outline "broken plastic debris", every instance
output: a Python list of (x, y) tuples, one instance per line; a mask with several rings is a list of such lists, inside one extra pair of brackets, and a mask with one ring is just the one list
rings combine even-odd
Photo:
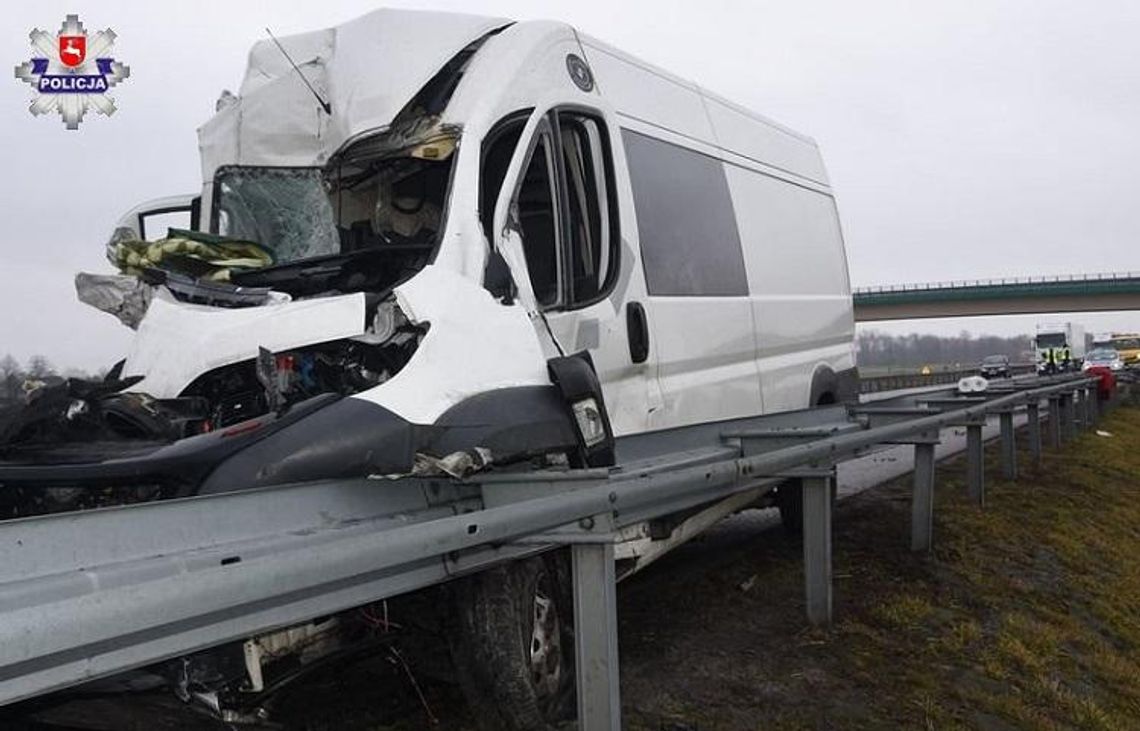
[(453, 452), (443, 457), (439, 457), (417, 452), (414, 457), (414, 462), (411, 472), (407, 474), (370, 475), (368, 479), (397, 479), (407, 476), (441, 476), (445, 475), (455, 478), (462, 478), (485, 468), (493, 462), (491, 450), (481, 447), (475, 447), (470, 449)]
[(135, 330), (148, 309), (154, 289), (134, 276), (122, 275), (104, 275), (81, 272), (75, 276), (75, 287), (79, 300), (99, 310), (115, 316), (125, 325)]
[(489, 449), (477, 447), (468, 450), (458, 451), (439, 458), (421, 453), (416, 453), (412, 471), (412, 475), (435, 475), (446, 474), (456, 478), (460, 478), (485, 468), (492, 462), (492, 455)]
[(1113, 437), (1114, 435), (1110, 432), (1102, 430), (1096, 430), (1096, 435), (1103, 437)]

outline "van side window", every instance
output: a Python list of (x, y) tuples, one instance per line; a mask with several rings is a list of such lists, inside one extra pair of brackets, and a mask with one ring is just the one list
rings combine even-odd
[(590, 302), (603, 293), (615, 268), (616, 239), (610, 205), (608, 148), (601, 123), (590, 117), (567, 112), (558, 112), (558, 120), (564, 173), (567, 216), (568, 262), (568, 294), (570, 303)]
[(606, 127), (600, 118), (576, 110), (556, 109), (541, 120), (533, 142), (519, 139), (527, 118), (508, 118), (493, 131), (483, 146), (480, 192), (480, 219), (489, 243), (494, 241), (493, 222), (495, 206), (515, 148), (520, 144), (533, 145), (514, 202), (532, 287), (538, 303), (546, 309), (568, 309), (587, 305), (603, 297), (617, 279), (620, 241), (612, 160)]
[(734, 209), (722, 161), (692, 150), (625, 129), (623, 133), (648, 290), (650, 295), (681, 296), (744, 296), (749, 292)]
[(559, 285), (561, 267), (560, 248), (560, 222), (557, 205), (556, 172), (552, 135), (548, 129), (539, 132), (519, 190), (515, 199), (526, 261), (533, 290), (538, 304), (545, 307), (557, 305), (559, 301)]
[(505, 122), (494, 131), (483, 147), (480, 186), (480, 220), (488, 242), (494, 241), (492, 230), (495, 206), (506, 174), (526, 121), (525, 115)]

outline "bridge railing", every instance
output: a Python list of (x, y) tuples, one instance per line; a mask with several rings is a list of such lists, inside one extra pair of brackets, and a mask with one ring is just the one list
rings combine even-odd
[(953, 280), (919, 283), (906, 283), (860, 287), (853, 288), (853, 293), (857, 295), (975, 287), (1046, 284), (1051, 283), (1132, 280), (1140, 279), (1140, 272), (1132, 271), (1082, 274), (1052, 275)]

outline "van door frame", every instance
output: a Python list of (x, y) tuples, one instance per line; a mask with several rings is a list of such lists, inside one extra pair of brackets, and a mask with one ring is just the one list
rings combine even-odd
[[(492, 247), (508, 262), (521, 300), (530, 311), (542, 338), (546, 334), (560, 354), (579, 350), (602, 351), (593, 354), (617, 434), (643, 432), (648, 423), (651, 393), (659, 392), (655, 360), (650, 346), (644, 358), (635, 361), (630, 352), (625, 301), (615, 301), (615, 295), (626, 296), (630, 268), (638, 264), (626, 258), (619, 187), (619, 127), (612, 109), (559, 98), (534, 107), (519, 136), (519, 140), (498, 192), (492, 222)], [(556, 147), (557, 205), (562, 223), (557, 232), (561, 274), (571, 271), (568, 231), (568, 195), (557, 114), (577, 114), (597, 123), (601, 139), (606, 196), (597, 203), (607, 206), (610, 260), (610, 269), (597, 295), (581, 302), (572, 302), (573, 282), (566, 276), (559, 277), (559, 303), (545, 308), (535, 301), (524, 253), (520, 249), (521, 233), (513, 203), (516, 199), (543, 125), (550, 128)], [(577, 328), (586, 322), (599, 333), (592, 344)], [(486, 137), (490, 140), (499, 126), (518, 120), (518, 112), (504, 116)], [(559, 339), (554, 332), (561, 331), (564, 337)]]

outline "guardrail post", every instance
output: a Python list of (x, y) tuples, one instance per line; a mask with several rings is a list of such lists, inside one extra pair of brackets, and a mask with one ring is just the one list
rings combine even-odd
[(914, 490), (912, 498), (911, 541), (911, 551), (929, 551), (932, 546), (932, 531), (934, 504), (935, 442), (914, 444), (915, 453)]
[(582, 731), (608, 731), (621, 728), (617, 636), (616, 584), (613, 543), (577, 543), (572, 546), (572, 561), (576, 658), (578, 727)]
[(1089, 398), (1089, 412), (1090, 426), (1095, 426), (1099, 420), (1101, 406), (1099, 396), (1099, 390), (1096, 386), (1088, 387), (1087, 393)]
[(968, 486), (970, 497), (980, 506), (984, 506), (985, 500), (984, 467), (983, 440), (982, 436), (983, 424), (979, 423), (967, 424), (967, 460)]
[(1009, 480), (1016, 480), (1018, 472), (1017, 467), (1016, 444), (1012, 410), (1006, 410), (999, 413), (1001, 445), (1001, 461), (1003, 478)]
[(1027, 403), (1028, 435), (1029, 449), (1032, 459), (1035, 464), (1040, 464), (1042, 457), (1041, 428), (1039, 402), (1035, 400)]
[(1062, 438), (1066, 441), (1070, 441), (1074, 439), (1076, 435), (1075, 416), (1073, 393), (1069, 392), (1062, 392), (1060, 396), (1061, 426)]
[(1047, 422), (1049, 433), (1050, 448), (1056, 449), (1060, 447), (1061, 443), (1061, 430), (1060, 425), (1061, 417), (1060, 396), (1056, 395), (1050, 395), (1048, 399), (1049, 405), (1048, 418)]
[(831, 485), (833, 477), (827, 474), (804, 477), (801, 482), (803, 494), (803, 548), (807, 619), (813, 626), (830, 624), (832, 617), (832, 523), (831, 519), (832, 497)]
[(1074, 394), (1074, 408), (1075, 412), (1074, 423), (1074, 432), (1079, 433), (1080, 431), (1088, 428), (1087, 410), (1086, 391), (1082, 388), (1078, 388)]

